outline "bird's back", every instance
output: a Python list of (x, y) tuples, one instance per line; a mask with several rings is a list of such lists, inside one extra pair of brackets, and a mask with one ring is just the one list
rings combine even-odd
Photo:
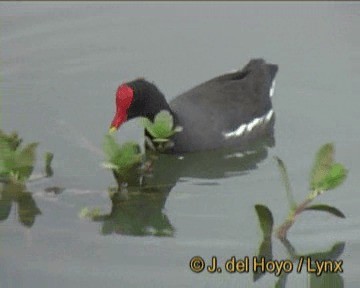
[(183, 131), (175, 135), (173, 139), (175, 143), (173, 152), (188, 152), (207, 149), (213, 149), (226, 146), (234, 146), (237, 142), (241, 142), (245, 143), (248, 139), (256, 137), (258, 133), (263, 133), (264, 124), (271, 125), (272, 111), (272, 106), (270, 96), (271, 90), (276, 73), (278, 69), (276, 65), (270, 64), (266, 64), (264, 60), (260, 59), (256, 59), (250, 61), (243, 69), (235, 72), (219, 76), (201, 84), (186, 92), (180, 95), (170, 102), (170, 107), (175, 114), (179, 125), (183, 127)]

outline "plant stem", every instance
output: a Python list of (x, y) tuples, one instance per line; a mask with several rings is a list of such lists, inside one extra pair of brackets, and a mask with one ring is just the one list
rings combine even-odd
[(313, 199), (307, 198), (307, 199), (297, 206), (295, 210), (290, 211), (290, 212), (287, 218), (283, 224), (276, 230), (276, 236), (281, 240), (283, 240), (287, 238), (287, 231), (291, 228), (294, 223), (296, 218), (300, 213), (304, 211), (307, 206)]

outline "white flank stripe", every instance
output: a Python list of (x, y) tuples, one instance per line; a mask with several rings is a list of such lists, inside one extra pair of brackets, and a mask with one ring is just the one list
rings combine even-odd
[(272, 117), (274, 112), (273, 112), (272, 108), (267, 114), (265, 118), (265, 122), (269, 122), (270, 121)]
[(274, 94), (275, 88), (275, 80), (273, 80), (269, 93), (269, 94), (271, 98)]
[(260, 124), (262, 121), (262, 119), (260, 118), (255, 118), (254, 120), (247, 125), (247, 129), (245, 129), (249, 132), (256, 126)]
[(268, 113), (263, 116), (256, 118), (250, 122), (245, 124), (240, 125), (236, 130), (228, 132), (223, 132), (223, 134), (226, 140), (227, 139), (233, 137), (238, 137), (244, 134), (253, 130), (254, 128), (266, 123), (270, 121), (274, 113), (272, 109), (270, 109)]
[(230, 74), (235, 73), (239, 71), (239, 69), (233, 69), (228, 72), (225, 74)]
[(245, 156), (245, 154), (238, 152), (236, 153), (232, 153), (234, 154), (227, 155), (224, 157), (225, 159), (236, 158), (241, 158)]

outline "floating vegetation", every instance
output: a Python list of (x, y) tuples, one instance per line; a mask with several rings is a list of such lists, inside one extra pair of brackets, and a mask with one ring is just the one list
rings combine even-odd
[(140, 146), (134, 142), (127, 142), (121, 145), (117, 143), (112, 135), (108, 134), (109, 135), (105, 135), (105, 138), (103, 146), (103, 150), (105, 154), (106, 160), (103, 164), (104, 168), (112, 170), (112, 171), (120, 189), (121, 185), (125, 182), (128, 175), (134, 172), (133, 169), (139, 167), (143, 160), (143, 155), (141, 152)]
[[(25, 145), (21, 145), (23, 141), (16, 132), (10, 133), (12, 134), (7, 134), (0, 130), (0, 182), (18, 182), (23, 183), (29, 179), (33, 171), (36, 159), (36, 149), (39, 143), (30, 143)], [(47, 153), (45, 159), (45, 164), (46, 176), (49, 177), (52, 175), (51, 162), (53, 158), (53, 153)]]
[(182, 127), (178, 126), (174, 127), (174, 120), (172, 115), (168, 111), (162, 110), (155, 117), (153, 122), (144, 117), (141, 117), (141, 122), (146, 131), (148, 136), (145, 136), (145, 146), (153, 150), (146, 154), (147, 161), (145, 161), (145, 156), (141, 151), (140, 146), (134, 142), (127, 142), (121, 145), (117, 143), (112, 134), (105, 135), (103, 150), (105, 154), (106, 160), (102, 165), (104, 168), (112, 170), (114, 177), (118, 184), (118, 191), (124, 183), (133, 182), (135, 176), (139, 176), (151, 170), (153, 161), (157, 159), (156, 153), (151, 152), (162, 152), (171, 147), (172, 147), (173, 143), (169, 138), (176, 133), (182, 131)]
[(23, 182), (27, 180), (32, 173), (36, 155), (35, 156), (35, 151), (38, 143), (31, 143), (24, 146), (26, 147), (21, 147), (22, 139), (20, 139), (16, 133), (8, 135), (1, 131), (0, 132), (0, 178), (4, 181), (18, 182)]
[(79, 213), (79, 217), (83, 219), (88, 218), (93, 219), (101, 215), (101, 210), (98, 208), (94, 208), (84, 207)]
[(174, 127), (174, 120), (172, 116), (169, 111), (161, 110), (155, 117), (153, 122), (146, 118), (141, 116), (141, 123), (147, 132), (151, 136), (146, 138), (146, 142), (147, 146), (156, 151), (160, 151), (160, 152), (172, 147), (174, 145), (170, 139), (174, 134), (183, 131), (182, 127), (178, 126)]
[(6, 220), (9, 216), (12, 206), (16, 206), (16, 211), (20, 223), (27, 227), (31, 227), (34, 223), (37, 215), (41, 215), (41, 212), (32, 196), (31, 192), (27, 191), (26, 186), (26, 181), (32, 180), (32, 181), (46, 177), (50, 177), (53, 175), (53, 171), (51, 167), (51, 163), (53, 159), (53, 154), (48, 152), (45, 155), (45, 174), (38, 177), (31, 177), (33, 172), (36, 160), (36, 149), (39, 143), (31, 143), (23, 145), (23, 141), (16, 132), (9, 134), (7, 134), (0, 130), (0, 213), (0, 221)]

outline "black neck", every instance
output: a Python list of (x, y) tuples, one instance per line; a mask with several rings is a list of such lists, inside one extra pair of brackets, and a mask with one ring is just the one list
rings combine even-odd
[(134, 99), (131, 105), (128, 110), (128, 120), (134, 118), (141, 116), (146, 117), (152, 121), (153, 121), (156, 114), (162, 110), (166, 110), (170, 112), (174, 116), (173, 112), (171, 110), (169, 105), (166, 100), (164, 96), (155, 85), (143, 79), (137, 79), (126, 84), (134, 90)]

